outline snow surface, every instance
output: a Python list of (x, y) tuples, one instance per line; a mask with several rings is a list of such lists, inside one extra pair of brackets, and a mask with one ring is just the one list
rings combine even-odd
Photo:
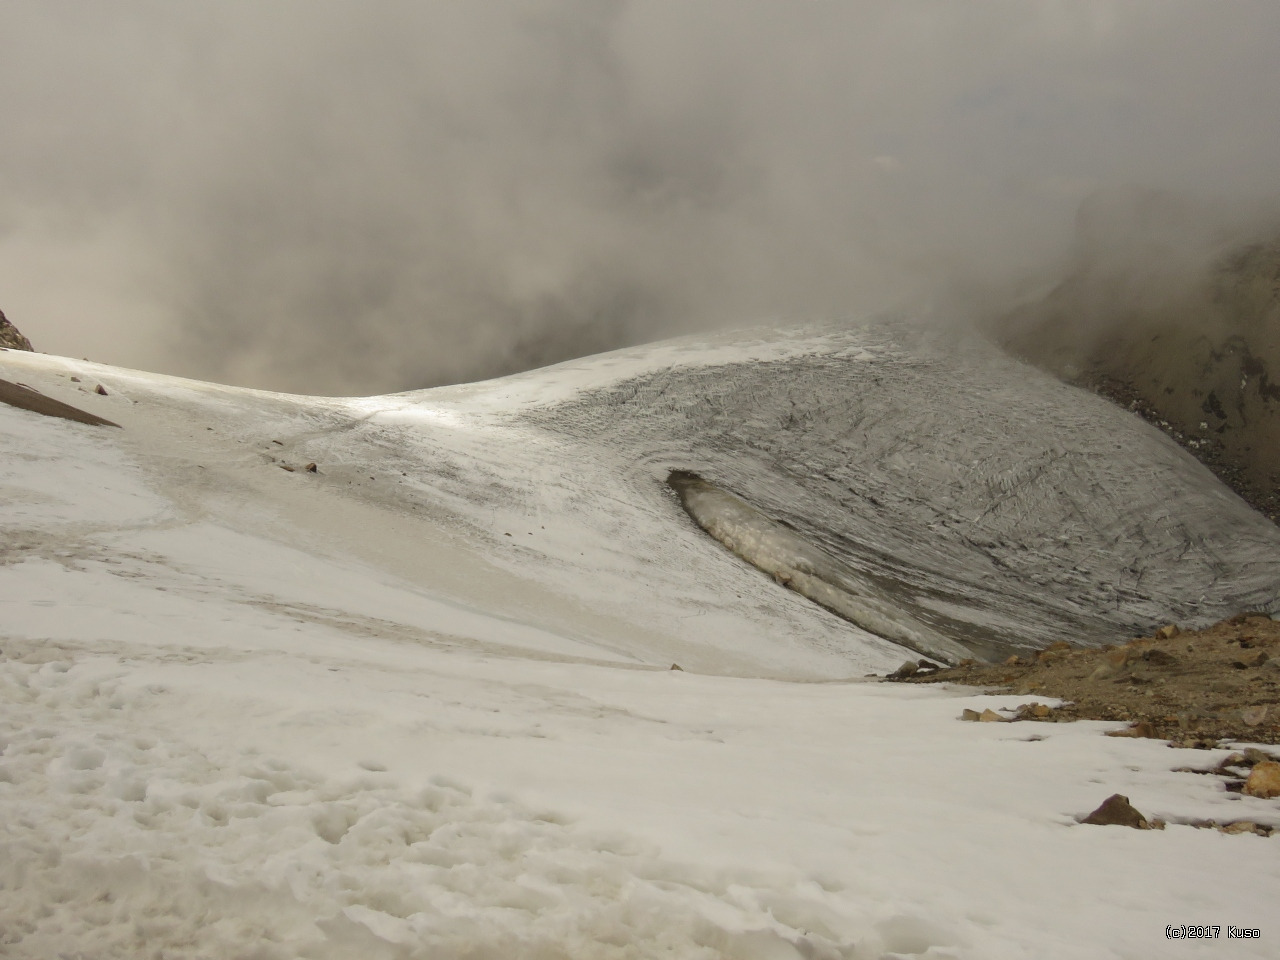
[[(1276, 592), (1275, 534), (1159, 435), (1085, 396), (986, 355), (955, 358), (881, 332), (802, 332), (656, 345), (484, 384), (361, 400), (296, 397), (227, 388), (41, 355), (0, 353), (0, 375), (120, 422), (123, 430), (83, 426), (0, 406), (0, 955), (18, 958), (714, 958), (1034, 957), (1273, 956), (1280, 867), (1273, 840), (1170, 825), (1163, 833), (1079, 826), (1074, 819), (1118, 791), (1150, 817), (1280, 820), (1275, 802), (1224, 794), (1215, 778), (1173, 772), (1223, 755), (1101, 735), (1114, 724), (960, 724), (962, 708), (1010, 707), (1027, 698), (865, 682), (863, 674), (895, 668), (907, 653), (813, 606), (729, 554), (692, 524), (662, 481), (669, 469), (697, 469), (753, 499), (816, 540), (870, 577), (914, 570), (902, 602), (947, 624), (1028, 633), (1027, 644), (1047, 643), (1055, 611), (1070, 619), (1121, 563), (1146, 565), (1091, 625), (1126, 623), (1197, 582), (1202, 615)], [(857, 473), (882, 510), (856, 514), (859, 542), (832, 527), (821, 484)], [(1166, 923), (1261, 926), (1262, 940), (1207, 944), (1165, 940)], [(936, 486), (933, 499), (892, 477), (939, 480), (951, 462), (979, 450), (989, 471), (979, 483)], [(873, 458), (822, 464), (843, 425)], [(839, 424), (852, 400), (821, 387), (828, 371), (874, 406)], [(935, 443), (903, 431), (947, 423), (967, 429)], [(999, 411), (973, 385), (999, 364)], [(880, 444), (884, 409), (900, 412), (896, 450)], [(729, 429), (735, 383), (756, 405)], [(1039, 443), (1045, 454), (1025, 476), (1009, 465)], [(1067, 557), (1064, 579), (1034, 579)], [(762, 394), (760, 375), (772, 373), (782, 393)], [(787, 441), (786, 411), (806, 428)], [(760, 453), (770, 423), (780, 439)], [(1065, 527), (1058, 500), (1074, 496)]]

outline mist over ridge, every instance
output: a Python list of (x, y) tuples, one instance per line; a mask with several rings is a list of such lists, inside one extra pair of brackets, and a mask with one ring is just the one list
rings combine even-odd
[[(0, 179), (0, 306), (44, 350), (226, 382), (309, 393), (374, 393), (489, 377), (604, 349), (727, 324), (850, 316), (898, 305), (946, 316), (996, 309), (1069, 274), (1081, 201), (1133, 183), (1175, 197), (1204, 197), (1178, 242), (1194, 266), (1264, 220), (1280, 149), (1272, 123), (1280, 86), (1280, 9), (1268, 3), (1137, 2), (801, 5), (552, 0), (493, 5), (285, 3), (251, 7), (135, 1), (121, 7), (60, 3), (0, 7), (0, 116), (7, 130)], [(1122, 228), (1111, 256), (1122, 264), (1134, 249)]]

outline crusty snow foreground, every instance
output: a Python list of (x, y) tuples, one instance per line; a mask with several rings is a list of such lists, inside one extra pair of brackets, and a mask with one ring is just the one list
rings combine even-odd
[[(1280, 822), (1275, 802), (1225, 794), (1216, 778), (1172, 772), (1181, 765), (1211, 766), (1221, 754), (1101, 736), (1108, 724), (961, 724), (961, 709), (1012, 706), (1019, 698), (861, 682), (862, 674), (897, 667), (905, 651), (830, 615), (732, 556), (690, 522), (663, 481), (670, 470), (690, 470), (726, 487), (882, 585), (887, 597), (956, 639), (1016, 650), (1072, 633), (1094, 639), (1168, 617), (1192, 623), (1276, 600), (1278, 536), (1183, 453), (1137, 420), (975, 346), (934, 343), (886, 327), (691, 340), (614, 354), (486, 384), (359, 400), (293, 397), (208, 385), (47, 356), (0, 353), (0, 375), (113, 420), (124, 429), (89, 427), (0, 406), (0, 954), (15, 957), (504, 958), (1145, 957), (1201, 955), (1200, 944), (1166, 940), (1166, 924), (1261, 927), (1262, 939), (1213, 945), (1238, 957), (1273, 957), (1280, 869), (1273, 840), (1177, 826), (1178, 818)], [(1079, 825), (1075, 820), (1118, 791), (1165, 832)]]

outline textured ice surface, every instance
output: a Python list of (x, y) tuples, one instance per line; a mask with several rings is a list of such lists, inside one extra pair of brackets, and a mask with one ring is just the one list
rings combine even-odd
[(878, 584), (912, 615), (991, 657), (1064, 639), (1101, 642), (1171, 620), (1200, 625), (1246, 608), (1279, 610), (1280, 532), (1249, 508), (1184, 451), (1139, 418), (1079, 389), (1071, 388), (976, 341), (953, 340), (891, 324), (815, 336), (801, 350), (746, 362), (674, 363), (641, 370), (524, 415), (550, 433), (604, 445), (640, 473), (686, 469), (731, 492)]
[(700, 526), (738, 556), (786, 586), (866, 630), (915, 651), (953, 664), (967, 657), (970, 651), (906, 613), (875, 584), (784, 526), (756, 511), (743, 501), (688, 472), (676, 471), (669, 476), (668, 483), (678, 494), (686, 510)]

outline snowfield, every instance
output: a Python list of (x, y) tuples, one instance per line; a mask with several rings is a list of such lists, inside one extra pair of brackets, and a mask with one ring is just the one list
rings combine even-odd
[[(1212, 766), (1226, 752), (1173, 750), (1161, 742), (1103, 737), (1116, 724), (957, 723), (961, 709), (1007, 708), (1030, 699), (867, 681), (914, 655), (817, 607), (729, 553), (688, 518), (664, 478), (685, 469), (726, 487), (880, 589), (906, 616), (986, 654), (1038, 647), (1064, 636), (1096, 642), (1173, 618), (1194, 626), (1248, 607), (1278, 610), (1280, 535), (1166, 439), (1133, 417), (976, 345), (940, 342), (891, 326), (740, 334), (622, 351), (489, 383), (354, 400), (266, 394), (40, 355), (0, 352), (0, 375), (120, 423), (123, 429), (79, 425), (0, 405), (0, 956), (19, 958), (460, 958), (492, 960), (575, 958), (1026, 958), (1275, 957), (1280, 876), (1276, 840), (1178, 825), (1190, 817), (1280, 823), (1280, 807), (1173, 768)], [(1161, 832), (1079, 825), (1075, 820), (1116, 791), (1170, 826)], [(1260, 926), (1262, 939), (1209, 944), (1166, 939), (1166, 924)]]

